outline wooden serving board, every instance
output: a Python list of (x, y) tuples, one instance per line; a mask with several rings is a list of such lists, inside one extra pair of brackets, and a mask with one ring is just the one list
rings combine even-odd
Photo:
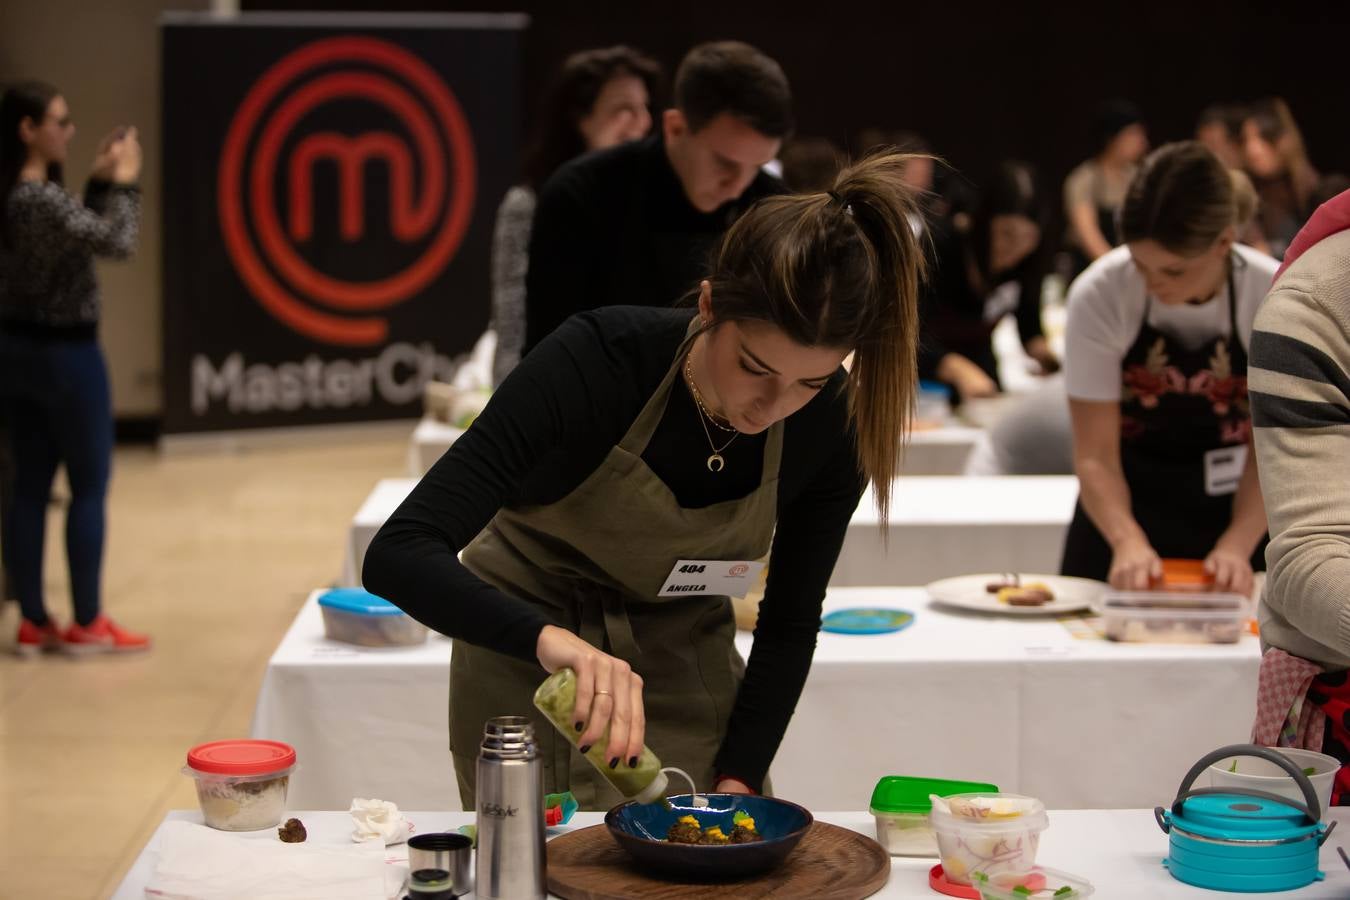
[(591, 826), (556, 838), (547, 844), (547, 881), (549, 891), (567, 900), (665, 900), (735, 896), (739, 900), (771, 897), (782, 900), (862, 900), (884, 887), (891, 872), (891, 858), (877, 842), (857, 832), (816, 821), (780, 868), (740, 881), (715, 883), (674, 881), (641, 871), (613, 839), (604, 825)]

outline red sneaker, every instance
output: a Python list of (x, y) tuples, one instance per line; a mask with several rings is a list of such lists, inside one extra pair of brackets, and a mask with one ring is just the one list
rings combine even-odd
[(15, 652), (22, 658), (33, 658), (45, 651), (57, 650), (62, 644), (61, 630), (50, 618), (45, 626), (38, 626), (25, 618), (21, 620), (16, 641)]
[(81, 626), (73, 622), (62, 636), (63, 648), (66, 652), (78, 655), (97, 653), (118, 653), (144, 651), (150, 648), (151, 640), (148, 636), (128, 631), (117, 625), (105, 615), (100, 614), (89, 626)]

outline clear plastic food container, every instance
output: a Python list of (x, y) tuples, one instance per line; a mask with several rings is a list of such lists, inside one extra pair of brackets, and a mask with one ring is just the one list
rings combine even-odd
[(885, 776), (879, 780), (872, 795), (869, 812), (875, 817), (877, 840), (892, 856), (938, 857), (938, 846), (929, 815), (932, 807), (931, 795), (945, 796), (974, 792), (998, 793), (998, 787), (992, 784), (901, 776)]
[(1233, 643), (1239, 640), (1251, 615), (1249, 600), (1239, 594), (1221, 593), (1185, 593), (1147, 591), (1107, 593), (1103, 596), (1101, 610), (1106, 637), (1112, 640), (1126, 642), (1177, 643)]
[(385, 647), (417, 645), (424, 642), (428, 635), (428, 629), (388, 601), (359, 588), (345, 588), (328, 591), (318, 601), (323, 615), (325, 635), (330, 639), (368, 647)]
[(200, 807), (207, 826), (226, 831), (253, 831), (277, 826), (284, 816), (290, 775), (295, 769), (296, 751), (286, 743), (263, 740), (226, 740), (199, 745), (188, 752), (184, 773), (194, 778)]
[(992, 879), (999, 876), (1030, 871), (1034, 868), (1040, 835), (1049, 825), (1044, 804), (1039, 799), (1008, 793), (981, 792), (934, 798), (931, 818), (936, 835), (942, 867), (948, 883), (970, 886), (973, 872), (983, 872)]
[(1058, 900), (1078, 900), (1092, 896), (1094, 891), (1090, 882), (1078, 876), (1055, 870), (1035, 866), (1031, 871), (992, 876), (980, 871), (973, 873), (972, 881), (979, 893), (980, 900), (1035, 900), (1039, 898), (1054, 898)]

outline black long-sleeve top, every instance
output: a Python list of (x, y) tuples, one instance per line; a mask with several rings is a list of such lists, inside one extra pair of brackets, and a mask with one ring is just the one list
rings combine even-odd
[(6, 241), (0, 241), (0, 320), (13, 325), (53, 327), (94, 326), (100, 320), (100, 299), (94, 264), (95, 256), (125, 259), (133, 253), (137, 242), (141, 196), (137, 187), (90, 179), (82, 203), (55, 182), (18, 182), (4, 201)]
[(667, 155), (662, 136), (658, 135), (582, 156), (562, 166), (541, 188), (534, 216), (526, 281), (526, 354), (572, 314), (611, 305), (671, 306), (695, 288), (708, 273), (708, 257), (725, 230), (758, 199), (787, 191), (781, 182), (761, 170), (739, 198), (705, 214), (691, 205)]
[[(610, 307), (572, 317), (513, 370), (467, 433), (437, 462), (377, 534), (364, 559), (363, 584), (436, 631), (528, 661), (535, 661), (538, 633), (549, 622), (536, 606), (487, 585), (456, 558), (501, 507), (556, 503), (581, 484), (620, 441), (672, 364), (693, 310)], [(849, 424), (842, 368), (816, 397), (785, 421), (775, 536), (751, 657), (715, 766), (759, 789), (793, 712), (812, 660), (825, 590), (863, 486)], [(711, 474), (705, 464), (710, 448), (684, 380), (676, 379), (664, 414), (642, 458), (684, 507), (701, 507), (746, 496), (760, 485), (765, 435), (743, 435), (725, 450), (726, 470)]]
[[(1023, 345), (1043, 334), (1040, 302), (1044, 271), (1039, 253), (1034, 253), (1011, 270), (992, 274), (987, 291), (979, 291), (971, 282), (970, 268), (975, 260), (970, 235), (957, 229), (949, 219), (936, 219), (928, 223), (931, 244), (929, 273), (920, 295), (921, 321), (919, 371), (922, 378), (934, 378), (940, 360), (949, 353), (958, 353), (978, 364), (997, 381), (997, 365), (991, 342), (992, 329), (1003, 315), (1012, 310), (1015, 316)], [(1016, 290), (1015, 305), (1005, 309), (1012, 300), (1012, 289)]]

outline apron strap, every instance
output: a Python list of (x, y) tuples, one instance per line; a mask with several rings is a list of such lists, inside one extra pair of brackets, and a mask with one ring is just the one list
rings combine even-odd
[(636, 640), (627, 614), (622, 596), (616, 592), (591, 584), (579, 586), (576, 593), (580, 614), (579, 636), (594, 647), (602, 649), (607, 647), (612, 655), (630, 661), (641, 655), (642, 651)]
[(697, 335), (700, 319), (696, 314), (689, 325), (684, 339), (679, 346), (673, 362), (656, 391), (651, 395), (634, 422), (625, 434), (619, 445), (625, 451), (635, 456), (641, 456), (660, 422), (663, 416), (674, 380), (680, 371), (685, 355)]

